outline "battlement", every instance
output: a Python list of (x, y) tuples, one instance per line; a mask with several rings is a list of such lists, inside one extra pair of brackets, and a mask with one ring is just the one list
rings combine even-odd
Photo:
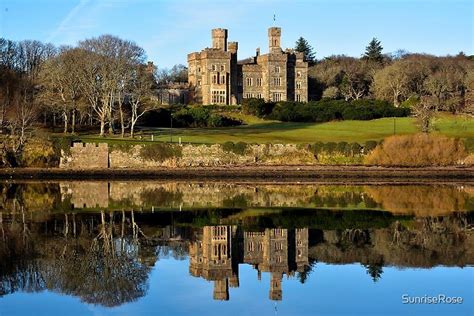
[(268, 34), (269, 38), (271, 36), (281, 36), (281, 28), (279, 27), (270, 27), (268, 30)]
[(60, 165), (61, 168), (90, 169), (101, 169), (109, 167), (109, 149), (107, 143), (91, 143), (75, 142), (71, 144), (69, 156), (63, 153), (61, 158)]
[(215, 28), (217, 29), (212, 29), (211, 33), (212, 35), (212, 48), (218, 49), (220, 50), (227, 51), (227, 41), (228, 31), (227, 29), (219, 28)]
[(231, 53), (236, 54), (238, 50), (238, 42), (228, 42), (228, 49)]

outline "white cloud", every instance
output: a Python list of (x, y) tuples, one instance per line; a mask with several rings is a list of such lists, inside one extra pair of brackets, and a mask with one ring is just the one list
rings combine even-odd
[(83, 39), (85, 35), (96, 29), (98, 29), (102, 20), (101, 18), (107, 11), (129, 3), (129, 0), (80, 0), (78, 4), (71, 9), (61, 21), (56, 29), (50, 34), (46, 40), (48, 42), (58, 42), (59, 40), (64, 44), (73, 44), (77, 41)]

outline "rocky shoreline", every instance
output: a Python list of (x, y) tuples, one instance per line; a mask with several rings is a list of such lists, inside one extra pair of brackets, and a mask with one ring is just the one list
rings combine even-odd
[(118, 179), (157, 179), (172, 180), (189, 179), (198, 180), (202, 179), (209, 180), (216, 179), (229, 180), (260, 181), (264, 180), (273, 181), (318, 181), (322, 180), (361, 181), (379, 181), (386, 180), (391, 182), (410, 181), (444, 181), (449, 182), (453, 181), (474, 182), (474, 167), (432, 167), (414, 168), (358, 166), (266, 166), (210, 167), (168, 168), (140, 169), (72, 169), (50, 168), (10, 168), (0, 169), (0, 179), (10, 179), (14, 180), (29, 179), (63, 179), (68, 180), (79, 179), (95, 179), (99, 180)]

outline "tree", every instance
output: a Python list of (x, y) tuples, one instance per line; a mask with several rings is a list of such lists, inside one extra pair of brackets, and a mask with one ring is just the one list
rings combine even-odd
[(143, 64), (146, 56), (144, 50), (131, 41), (123, 40), (117, 37), (109, 35), (103, 35), (99, 37), (86, 40), (79, 43), (79, 46), (93, 56), (93, 62), (89, 62), (88, 71), (84, 77), (88, 88), (90, 100), (95, 112), (98, 114), (100, 122), (100, 135), (103, 136), (105, 131), (105, 124), (108, 123), (109, 129), (109, 134), (113, 134), (113, 126), (114, 122), (113, 115), (116, 106), (118, 106), (123, 137), (125, 129), (125, 120), (122, 106), (124, 102), (126, 85), (129, 80), (134, 69), (138, 65)]
[(342, 80), (339, 86), (340, 91), (346, 101), (351, 100), (356, 100), (360, 99), (368, 94), (370, 86), (372, 79), (370, 72), (369, 64), (364, 61), (358, 59), (352, 58), (346, 58), (341, 64), (342, 74)]
[(68, 127), (69, 117), (71, 114), (71, 132), (74, 133), (75, 129), (75, 116), (77, 108), (77, 104), (81, 96), (81, 85), (79, 77), (79, 68), (83, 66), (80, 62), (80, 52), (76, 49), (64, 49), (59, 55), (47, 61), (40, 72), (40, 77), (43, 88), (41, 94), (42, 101), (51, 105), (53, 111), (59, 110), (63, 116), (64, 128), (64, 133), (68, 133)]
[(427, 96), (423, 96), (418, 103), (415, 104), (412, 110), (415, 117), (416, 117), (418, 125), (422, 133), (428, 133), (430, 130), (432, 118), (434, 113), (433, 108), (433, 97)]
[(410, 81), (403, 63), (402, 61), (398, 61), (379, 70), (374, 74), (374, 78), (372, 86), (372, 91), (377, 99), (385, 100), (393, 103), (397, 108), (400, 104), (400, 102), (406, 99), (408, 92)]
[(157, 79), (157, 83), (161, 85), (165, 85), (172, 82), (187, 82), (188, 78), (188, 68), (185, 66), (181, 64), (176, 64), (178, 65), (174, 65), (171, 69), (164, 68), (158, 71), (157, 72), (156, 77)]
[(363, 58), (370, 61), (379, 62), (379, 63), (383, 61), (383, 57), (382, 52), (383, 48), (380, 41), (378, 40), (374, 37), (366, 48), (366, 50), (363, 56)]
[(434, 98), (436, 110), (442, 109), (443, 110), (448, 110), (454, 112), (461, 107), (461, 99), (466, 89), (465, 83), (466, 71), (459, 63), (459, 62), (450, 58), (439, 59), (435, 65), (434, 70), (424, 81), (424, 89)]
[(373, 282), (377, 282), (381, 277), (383, 273), (383, 264), (367, 264), (369, 265), (364, 265), (366, 269), (366, 273), (372, 278)]
[(315, 53), (313, 47), (309, 44), (307, 40), (302, 37), (301, 37), (296, 41), (295, 46), (295, 51), (300, 52), (304, 54), (304, 59), (309, 62), (314, 62), (315, 60)]
[(150, 99), (152, 92), (152, 87), (155, 81), (153, 75), (149, 73), (145, 65), (140, 65), (135, 68), (134, 73), (130, 81), (129, 86), (129, 93), (128, 93), (131, 110), (130, 132), (130, 136), (133, 137), (134, 133), (135, 126), (137, 122), (145, 113), (154, 108), (153, 103)]

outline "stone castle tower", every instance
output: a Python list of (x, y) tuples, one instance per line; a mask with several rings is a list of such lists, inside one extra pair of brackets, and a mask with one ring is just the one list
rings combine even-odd
[(260, 48), (256, 50), (256, 55), (241, 61), (237, 60), (238, 42), (227, 42), (228, 30), (219, 28), (212, 30), (212, 48), (207, 48), (199, 52), (195, 52), (188, 55), (188, 80), (192, 93), (192, 102), (199, 104), (215, 104), (228, 105), (241, 104), (243, 98), (260, 98), (270, 102), (289, 101), (308, 102), (308, 64), (304, 59), (302, 53), (288, 49), (284, 51), (281, 48), (281, 28), (271, 26), (268, 30), (268, 53), (261, 55)]

